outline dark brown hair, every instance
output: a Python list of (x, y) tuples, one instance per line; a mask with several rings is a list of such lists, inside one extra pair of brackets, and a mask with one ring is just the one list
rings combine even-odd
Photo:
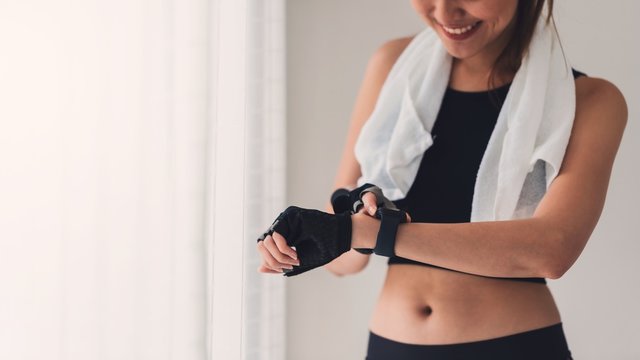
[[(525, 57), (534, 33), (535, 27), (541, 15), (545, 1), (548, 3), (548, 11), (546, 23), (553, 21), (555, 30), (555, 22), (552, 16), (554, 0), (523, 0), (519, 0), (514, 20), (515, 22), (512, 36), (507, 44), (495, 61), (489, 76), (488, 84), (488, 88), (491, 89), (492, 101), (496, 100), (494, 89), (498, 72), (506, 72), (511, 74), (515, 74), (519, 68), (524, 57)], [(498, 106), (495, 102), (493, 103)]]

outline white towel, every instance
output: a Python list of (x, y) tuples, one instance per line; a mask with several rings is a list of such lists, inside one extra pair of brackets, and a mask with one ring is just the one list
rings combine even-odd
[[(530, 217), (544, 194), (559, 171), (569, 139), (575, 113), (575, 85), (571, 67), (564, 57), (551, 23), (547, 25), (542, 15), (536, 26), (529, 50), (515, 76), (509, 89), (480, 165), (476, 180), (472, 202), (471, 221), (489, 221)], [(379, 186), (387, 198), (394, 200), (403, 199), (407, 194), (416, 176), (424, 153), (433, 143), (431, 131), (449, 81), (452, 59), (432, 27), (427, 27), (415, 36), (393, 66), (383, 86), (374, 110), (362, 129), (355, 146), (355, 155), (361, 166), (362, 175), (357, 181), (358, 186), (368, 182)]]

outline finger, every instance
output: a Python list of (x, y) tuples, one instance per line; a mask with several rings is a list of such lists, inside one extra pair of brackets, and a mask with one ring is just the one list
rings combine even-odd
[(376, 202), (376, 197), (374, 193), (372, 192), (367, 192), (362, 196), (362, 200), (364, 205), (363, 208), (369, 215), (374, 216), (377, 209)]
[[(297, 253), (287, 245), (286, 240), (280, 233), (274, 231), (272, 235), (273, 239), (274, 240), (277, 247), (280, 252), (285, 254), (292, 258), (292, 259), (297, 260)], [(295, 263), (293, 264), (297, 265), (299, 264)]]
[(281, 252), (276, 245), (272, 235), (268, 235), (264, 241), (264, 245), (271, 254), (279, 263), (291, 265), (297, 265), (297, 260), (294, 260)]
[(271, 255), (264, 245), (264, 241), (258, 241), (257, 244), (258, 251), (259, 251), (263, 259), (263, 265), (268, 268), (274, 271), (278, 271), (280, 269), (275, 265), (279, 264), (277, 262)]
[(258, 272), (263, 273), (269, 273), (278, 274), (282, 272), (278, 271), (275, 271), (271, 269), (265, 264), (261, 264), (258, 268)]
[(411, 218), (409, 214), (410, 213), (406, 213), (407, 218), (407, 222), (411, 222)]
[(285, 264), (279, 263), (271, 254), (265, 246), (264, 241), (260, 241), (258, 244), (258, 249), (263, 256), (263, 260), (267, 266), (271, 269), (275, 271), (282, 272), (282, 268), (291, 266)]

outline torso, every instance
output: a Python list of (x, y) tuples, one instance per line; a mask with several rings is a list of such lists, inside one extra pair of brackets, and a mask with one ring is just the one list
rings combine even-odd
[[(488, 278), (461, 273), (444, 269), (406, 264), (395, 264), (389, 266), (384, 284), (369, 324), (369, 329), (379, 335), (395, 341), (416, 344), (446, 344), (485, 340), (553, 325), (561, 321), (560, 314), (549, 289), (546, 284)], [(576, 78), (576, 106), (581, 106), (580, 98), (592, 80), (588, 77)], [(451, 82), (451, 88), (458, 88), (455, 83)], [(460, 90), (474, 91), (478, 89), (471, 88)]]
[(369, 326), (370, 330), (379, 335), (400, 342), (420, 344), (443, 344), (475, 341), (498, 337), (555, 324), (560, 322), (560, 315), (548, 287), (544, 284), (484, 278), (442, 269), (406, 264), (395, 264), (388, 267), (387, 275)]

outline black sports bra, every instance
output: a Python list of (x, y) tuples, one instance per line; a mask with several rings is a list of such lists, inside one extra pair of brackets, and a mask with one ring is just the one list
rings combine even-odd
[[(425, 152), (415, 179), (405, 198), (394, 201), (397, 207), (408, 212), (411, 216), (413, 222), (450, 223), (470, 222), (472, 200), (477, 171), (498, 117), (500, 110), (511, 83), (495, 88), (496, 104), (490, 98), (491, 91), (473, 92), (465, 92), (447, 88), (441, 104), (440, 110), (432, 129), (433, 143)], [(399, 257), (391, 257), (388, 261), (388, 265), (402, 263), (429, 266), (454, 271), (458, 271)], [(546, 284), (545, 278), (524, 278), (492, 277), (490, 278), (541, 283)], [(572, 68), (574, 78), (587, 75)], [(439, 174), (434, 177), (429, 174)]]

